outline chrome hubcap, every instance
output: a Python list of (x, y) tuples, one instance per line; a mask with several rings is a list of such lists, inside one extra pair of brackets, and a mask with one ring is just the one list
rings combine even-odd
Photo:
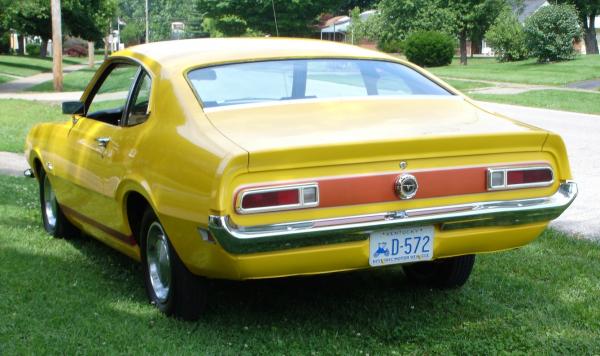
[(154, 292), (159, 302), (163, 303), (167, 300), (170, 288), (171, 280), (171, 272), (170, 259), (167, 238), (162, 226), (157, 222), (153, 222), (148, 230), (147, 237), (146, 251), (148, 268), (150, 281)]
[(44, 178), (43, 186), (44, 192), (44, 210), (48, 226), (53, 229), (56, 225), (57, 207), (57, 203), (55, 195), (49, 180), (47, 174)]

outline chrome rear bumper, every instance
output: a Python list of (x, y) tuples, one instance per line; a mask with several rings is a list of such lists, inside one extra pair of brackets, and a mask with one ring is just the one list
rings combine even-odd
[(467, 204), (418, 209), (336, 218), (244, 227), (235, 225), (228, 216), (209, 216), (209, 232), (226, 251), (235, 254), (242, 254), (289, 249), (293, 248), (365, 240), (372, 231), (402, 227), (440, 224), (440, 230), (446, 230), (485, 226), (505, 226), (547, 221), (557, 218), (574, 200), (578, 191), (576, 183), (571, 181), (560, 183), (558, 191), (550, 197), (516, 200), (480, 202)]

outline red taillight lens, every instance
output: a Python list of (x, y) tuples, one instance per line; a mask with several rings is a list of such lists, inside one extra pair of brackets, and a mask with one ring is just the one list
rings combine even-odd
[(547, 168), (541, 169), (517, 170), (507, 171), (507, 185), (527, 184), (534, 183), (548, 182), (552, 181), (552, 174), (551, 170)]
[(299, 189), (291, 189), (289, 190), (284, 190), (265, 192), (261, 192), (246, 194), (243, 198), (241, 205), (243, 209), (249, 209), (280, 206), (300, 204), (300, 200)]
[(487, 177), (487, 190), (518, 189), (523, 188), (549, 186), (553, 181), (553, 170), (549, 167), (533, 167), (515, 167), (493, 168), (488, 168)]

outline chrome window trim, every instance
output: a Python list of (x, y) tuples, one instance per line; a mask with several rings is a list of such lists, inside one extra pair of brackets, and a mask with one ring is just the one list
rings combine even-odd
[[(248, 214), (266, 212), (270, 212), (299, 209), (316, 207), (319, 206), (319, 188), (318, 183), (312, 182), (311, 183), (293, 184), (244, 189), (238, 192), (235, 204), (235, 209), (238, 214)], [(269, 207), (250, 208), (246, 209), (242, 207), (243, 198), (250, 194), (265, 193), (289, 190), (293, 190), (298, 189), (299, 199), (299, 203), (295, 204), (281, 205)], [(316, 202), (304, 202), (304, 189), (315, 188), (316, 192)]]
[[(513, 167), (496, 167), (487, 169), (487, 183), (486, 181), (487, 190), (490, 191), (506, 190), (527, 188), (540, 187), (544, 187), (551, 186), (555, 182), (553, 169), (549, 166), (546, 165), (542, 166)], [(544, 170), (550, 170), (551, 180), (542, 182), (529, 183), (515, 184), (508, 184), (508, 173), (515, 171)], [(503, 184), (497, 186), (492, 184), (492, 175), (498, 172), (503, 172)]]

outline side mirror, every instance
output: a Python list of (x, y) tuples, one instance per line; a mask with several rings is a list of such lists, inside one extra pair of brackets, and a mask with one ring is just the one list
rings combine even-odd
[(80, 101), (70, 101), (66, 102), (62, 102), (62, 112), (63, 114), (74, 115), (80, 115), (84, 114), (84, 103)]

